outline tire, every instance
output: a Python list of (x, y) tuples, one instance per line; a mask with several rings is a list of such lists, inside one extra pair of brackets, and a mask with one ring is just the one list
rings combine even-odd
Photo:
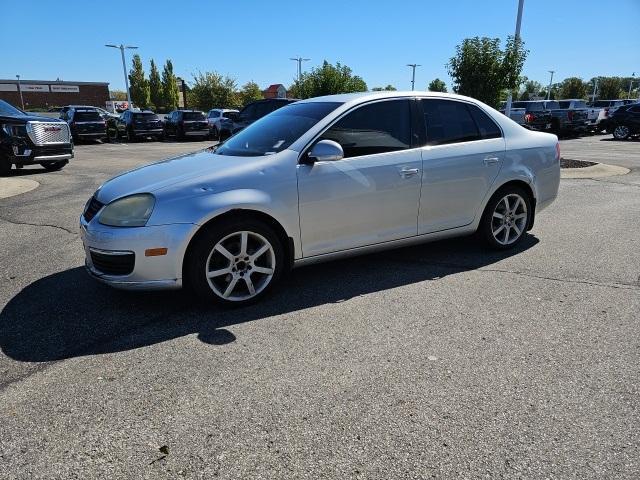
[(107, 141), (110, 142), (115, 142), (118, 140), (118, 136), (119, 137), (117, 128), (113, 129), (109, 129), (108, 127), (107, 132)]
[(512, 248), (522, 241), (524, 237), (531, 220), (532, 206), (530, 195), (522, 188), (515, 186), (508, 186), (498, 190), (491, 198), (486, 207), (481, 220), (478, 232), (487, 244), (493, 249), (504, 250)]
[[(253, 303), (266, 295), (280, 279), (284, 269), (285, 261), (283, 245), (273, 229), (263, 222), (249, 218), (234, 220), (226, 220), (213, 224), (198, 234), (188, 251), (185, 261), (185, 278), (187, 285), (193, 289), (199, 297), (206, 301), (226, 306), (241, 306)], [(217, 273), (211, 276), (206, 273)]]
[(8, 175), (11, 170), (12, 166), (12, 165), (6, 157), (0, 156), (0, 177)]
[(69, 161), (63, 160), (65, 161), (52, 162), (40, 163), (40, 165), (48, 171), (53, 172), (53, 171), (57, 171), (63, 168), (68, 162)]
[(138, 141), (137, 137), (136, 136), (129, 127), (126, 130), (126, 139), (128, 143), (133, 143)]
[(217, 127), (218, 126), (214, 126), (212, 132), (212, 139), (217, 140), (221, 139), (220, 138), (220, 133)]
[(631, 131), (629, 127), (625, 125), (619, 125), (613, 128), (613, 135), (616, 140), (624, 140), (628, 139), (631, 135)]

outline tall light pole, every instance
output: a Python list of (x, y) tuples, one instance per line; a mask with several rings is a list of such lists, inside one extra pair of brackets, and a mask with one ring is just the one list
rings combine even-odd
[(122, 44), (118, 45), (111, 44), (107, 44), (104, 46), (112, 48), (120, 49), (121, 53), (122, 62), (123, 70), (125, 81), (126, 89), (128, 104), (128, 109), (132, 109), (132, 104), (127, 73), (126, 69), (125, 52), (124, 54), (125, 49), (137, 49), (137, 46), (126, 46)]
[(555, 72), (556, 71), (551, 70), (547, 71), (551, 74), (547, 94), (547, 100), (550, 100), (551, 88), (553, 80), (553, 76)]
[(407, 64), (407, 66), (412, 68), (412, 81), (411, 79), (412, 89), (411, 89), (413, 92), (415, 85), (415, 73), (416, 67), (422, 66), (419, 64)]
[(631, 99), (631, 95), (632, 87), (635, 76), (635, 72), (633, 72), (632, 75), (632, 80), (630, 82), (628, 94), (628, 99)]
[[(523, 10), (524, 0), (519, 0), (517, 16), (515, 36), (515, 41), (516, 49), (519, 48), (522, 17)], [(509, 91), (505, 108), (505, 116), (510, 117), (512, 101), (512, 93), (510, 89)]]
[(592, 98), (592, 102), (595, 102), (596, 94), (597, 90), (598, 78), (596, 78), (598, 77), (594, 78), (594, 86)]
[(294, 58), (290, 58), (290, 60), (298, 62), (297, 63), (297, 78), (298, 84), (299, 84), (301, 80), (302, 66), (302, 62), (311, 60), (308, 58), (304, 58), (299, 56)]
[(17, 81), (18, 92), (19, 92), (21, 103), (21, 107), (23, 111), (24, 109), (24, 102), (21, 88), (20, 79), (20, 75), (16, 75)]

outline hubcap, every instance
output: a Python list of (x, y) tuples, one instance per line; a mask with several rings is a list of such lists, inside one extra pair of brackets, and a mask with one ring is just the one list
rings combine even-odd
[(496, 241), (502, 245), (510, 245), (519, 239), (526, 229), (527, 215), (527, 210), (526, 203), (520, 195), (516, 194), (508, 194), (498, 202), (493, 213), (491, 225), (493, 235)]
[(263, 291), (272, 280), (276, 264), (274, 249), (268, 240), (261, 235), (251, 231), (239, 231), (226, 236), (213, 247), (206, 261), (205, 272), (209, 285), (214, 293), (225, 300), (234, 301), (240, 301), (250, 299)]

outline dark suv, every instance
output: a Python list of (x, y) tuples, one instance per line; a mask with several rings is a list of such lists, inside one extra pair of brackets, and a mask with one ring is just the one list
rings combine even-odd
[(269, 99), (259, 100), (248, 104), (239, 112), (234, 120), (229, 119), (221, 122), (221, 135), (228, 136), (242, 130), (255, 121), (280, 108), (298, 100), (296, 99), (275, 98)]
[(176, 110), (171, 112), (165, 117), (164, 128), (164, 136), (174, 136), (178, 139), (184, 139), (188, 137), (200, 137), (203, 139), (209, 136), (209, 128), (207, 119), (204, 112), (195, 110)]
[(98, 139), (102, 140), (107, 138), (106, 126), (106, 122), (98, 110), (87, 107), (88, 108), (80, 107), (76, 108), (74, 107), (62, 113), (61, 118), (65, 120), (69, 125), (73, 139), (76, 143), (81, 140), (92, 139)]
[(624, 140), (634, 136), (640, 135), (640, 103), (636, 103), (634, 104), (625, 105), (616, 109), (615, 112), (604, 121), (607, 132), (612, 133), (615, 139), (620, 140)]
[(118, 118), (108, 120), (107, 125), (107, 131), (109, 140), (114, 140), (123, 138), (130, 142), (134, 142), (141, 138), (152, 137), (158, 140), (163, 139), (163, 123), (159, 116), (151, 111), (136, 112), (136, 111), (127, 110), (121, 114)]
[(7, 175), (14, 163), (17, 169), (30, 164), (38, 164), (51, 171), (58, 170), (66, 165), (73, 156), (73, 146), (68, 125), (61, 120), (27, 114), (0, 99), (0, 175)]

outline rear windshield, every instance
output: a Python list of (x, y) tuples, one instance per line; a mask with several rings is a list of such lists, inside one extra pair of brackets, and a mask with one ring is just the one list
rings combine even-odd
[(274, 154), (286, 149), (319, 121), (342, 104), (335, 102), (311, 102), (302, 104), (294, 103), (279, 109), (261, 118), (230, 138), (214, 152), (219, 155), (240, 156), (260, 156)]
[(73, 119), (76, 121), (101, 121), (103, 120), (99, 113), (96, 111), (89, 111), (87, 112), (76, 112), (74, 115)]
[[(571, 106), (571, 101), (560, 101), (559, 104), (559, 108), (562, 109), (569, 109)], [(582, 101), (574, 101), (574, 108), (586, 108), (586, 102)]]
[(608, 101), (597, 101), (593, 103), (593, 107), (600, 107), (600, 108), (604, 107), (608, 107), (610, 106), (612, 102)]
[(226, 118), (232, 120), (236, 120), (238, 116), (238, 112), (224, 112), (222, 115), (223, 118)]
[(159, 120), (159, 118), (156, 114), (152, 113), (134, 113), (133, 115), (134, 121), (140, 121)]
[(515, 102), (512, 104), (512, 108), (523, 108), (529, 111), (540, 111), (544, 110), (544, 104), (541, 102)]
[(205, 120), (206, 118), (204, 112), (184, 112), (183, 117), (184, 120)]

